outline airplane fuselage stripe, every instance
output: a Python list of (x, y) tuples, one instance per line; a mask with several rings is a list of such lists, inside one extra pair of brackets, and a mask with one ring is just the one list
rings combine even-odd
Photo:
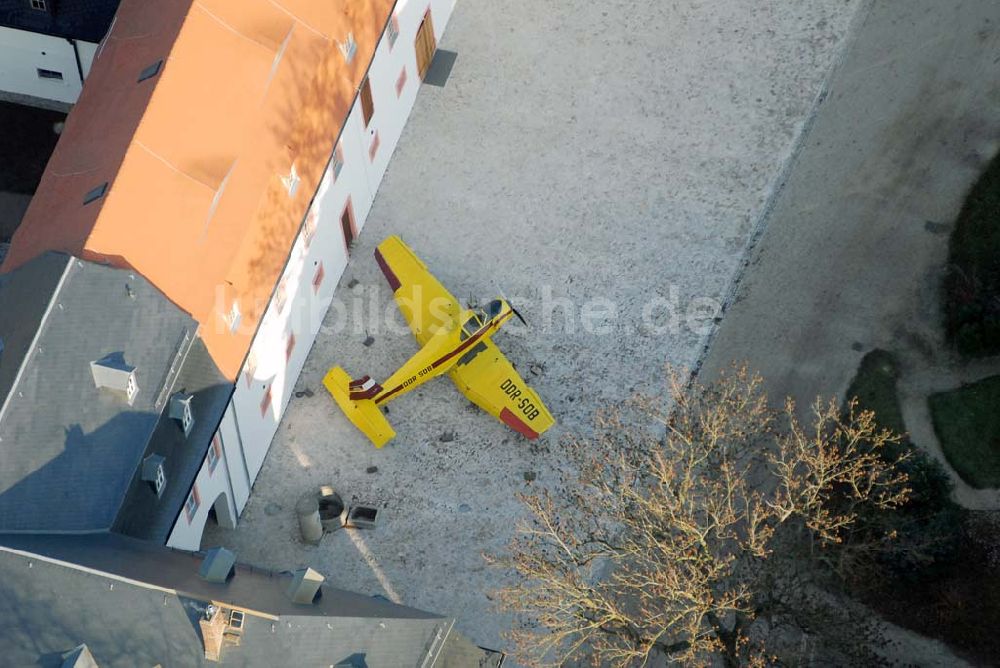
[[(474, 344), (487, 333), (488, 330), (498, 328), (506, 317), (496, 318), (495, 321), (467, 339), (454, 349), (432, 363), (431, 368), (437, 368), (455, 356), (461, 353)], [(400, 384), (379, 396), (374, 399), (375, 403), (382, 403), (404, 388), (404, 384)]]

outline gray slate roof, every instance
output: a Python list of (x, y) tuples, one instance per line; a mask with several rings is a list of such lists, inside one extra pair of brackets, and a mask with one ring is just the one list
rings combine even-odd
[(0, 0), (0, 25), (8, 27), (61, 37), (77, 39), (94, 43), (99, 42), (107, 32), (119, 4), (119, 0), (48, 0), (49, 11), (43, 11), (32, 8), (28, 0)]
[[(213, 436), (223, 416), (233, 390), (233, 384), (224, 377), (215, 364), (201, 339), (196, 337), (180, 364), (180, 369), (167, 397), (182, 391), (193, 395), (192, 408), (195, 423), (186, 438), (179, 422), (168, 415), (169, 411), (164, 408), (142, 458), (152, 454), (164, 457), (164, 468), (168, 484), (161, 498), (157, 498), (153, 489), (141, 479), (141, 467), (137, 468), (125, 500), (113, 526), (114, 530), (136, 537), (161, 543), (166, 542), (205, 458)], [(213, 504), (216, 499), (202, 499), (202, 503)]]
[(82, 536), (0, 535), (0, 588), (0, 656), (13, 665), (59, 665), (55, 658), (84, 642), (102, 667), (146, 665), (183, 666), (219, 665), (205, 661), (198, 620), (209, 600), (234, 605), (265, 614), (247, 614), (241, 646), (224, 648), (221, 665), (258, 666), (320, 666), (339, 665), (396, 668), (425, 665), (452, 668), (497, 667), (502, 655), (478, 649), (454, 630), (454, 619), (327, 587), (316, 605), (293, 604), (284, 594), (291, 576), (240, 565), (229, 584), (208, 583), (198, 577), (199, 556), (112, 534)]
[[(102, 531), (112, 526), (156, 427), (168, 393), (196, 330), (196, 324), (139, 275), (49, 252), (0, 279), (0, 336), (6, 343), (0, 362), (0, 401), (6, 400), (0, 412), (0, 531)], [(95, 386), (89, 363), (111, 353), (122, 353), (126, 362), (135, 367), (139, 390), (131, 407), (121, 395)]]

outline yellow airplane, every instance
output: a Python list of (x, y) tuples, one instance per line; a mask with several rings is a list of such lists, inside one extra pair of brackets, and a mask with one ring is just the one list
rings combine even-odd
[(490, 338), (514, 315), (524, 322), (519, 313), (504, 299), (496, 299), (480, 310), (464, 309), (430, 272), (426, 266), (398, 236), (390, 236), (376, 248), (375, 257), (393, 292), (398, 306), (422, 348), (380, 385), (367, 375), (354, 380), (340, 367), (332, 367), (324, 377), (323, 384), (351, 422), (379, 448), (396, 435), (379, 407), (432, 379), (446, 373), (469, 400), (527, 438), (535, 439), (556, 422), (538, 396), (524, 381)]

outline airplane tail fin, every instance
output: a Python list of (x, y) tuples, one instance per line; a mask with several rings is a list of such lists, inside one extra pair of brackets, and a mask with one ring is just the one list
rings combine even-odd
[(380, 448), (396, 435), (388, 421), (372, 399), (381, 390), (380, 386), (367, 376), (353, 381), (341, 367), (332, 367), (323, 379), (323, 384), (347, 417), (357, 428), (369, 438), (376, 448)]

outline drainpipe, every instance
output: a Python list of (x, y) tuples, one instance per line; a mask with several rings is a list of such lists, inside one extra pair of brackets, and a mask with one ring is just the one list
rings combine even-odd
[(68, 42), (72, 45), (81, 85), (82, 88), (84, 80), (84, 75), (82, 65), (76, 39), (71, 38), (67, 38)]

